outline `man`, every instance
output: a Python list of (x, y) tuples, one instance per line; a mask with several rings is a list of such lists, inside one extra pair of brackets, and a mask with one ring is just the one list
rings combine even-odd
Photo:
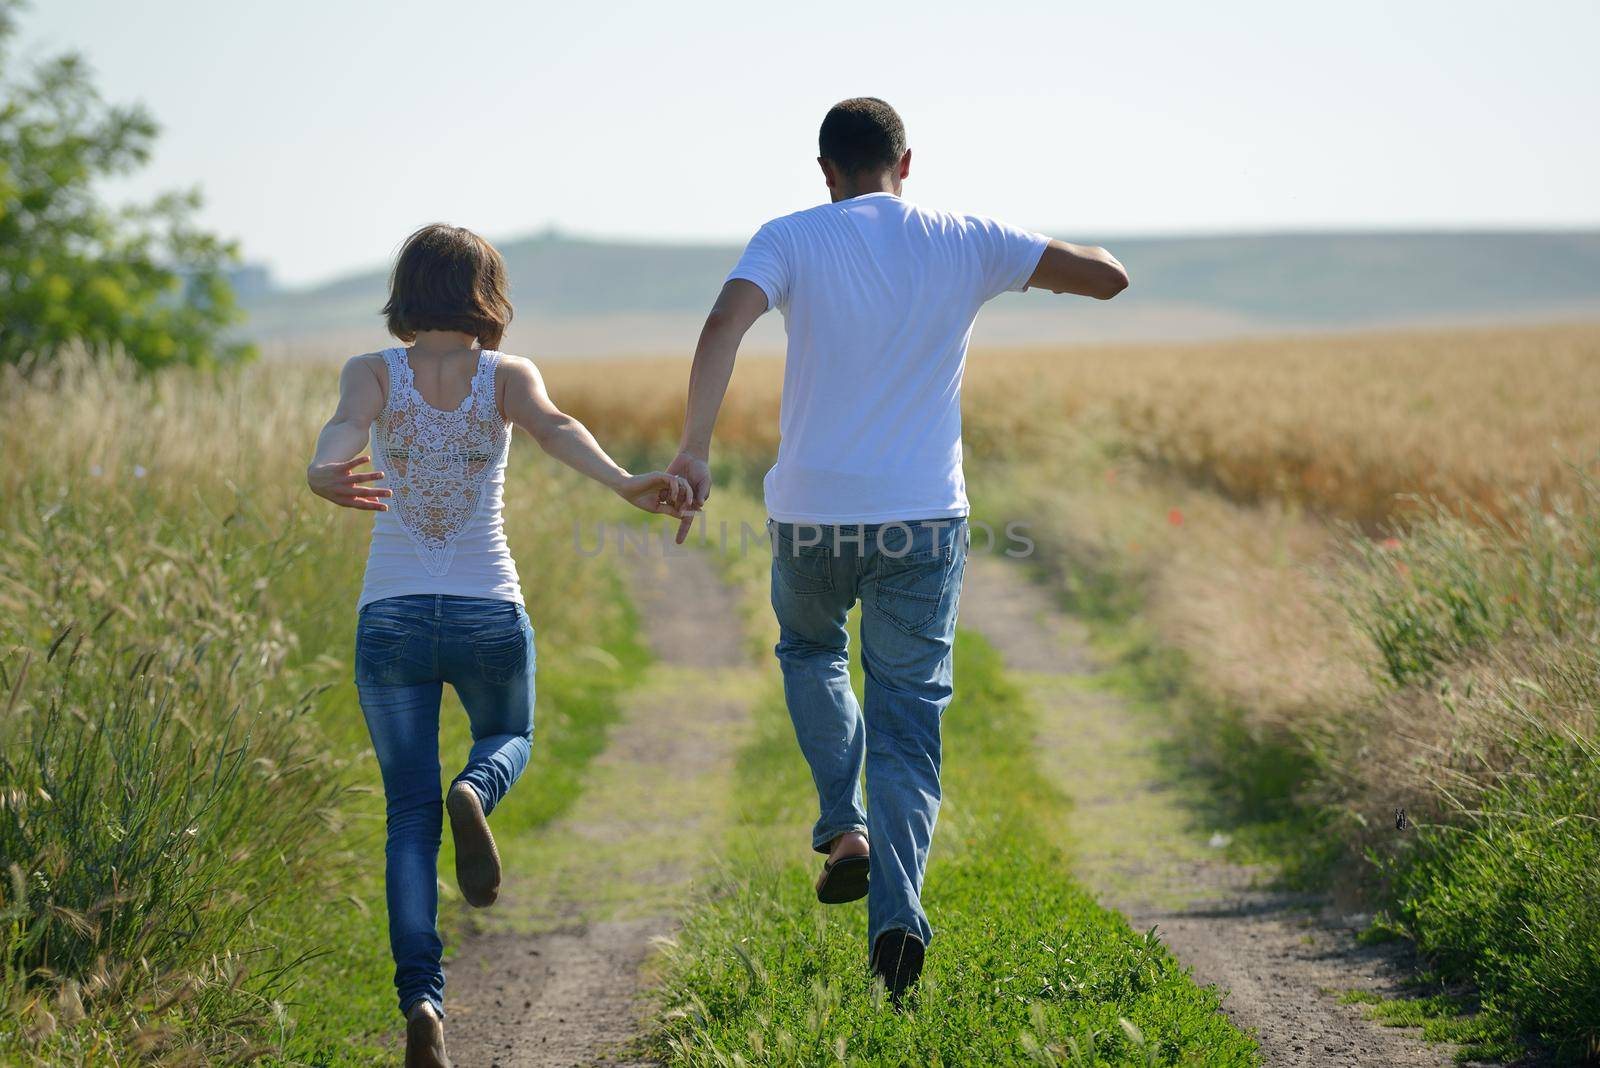
[[(960, 389), (971, 328), (981, 305), (1003, 292), (1037, 288), (1109, 299), (1129, 284), (1121, 264), (1104, 249), (1071, 245), (984, 218), (923, 209), (899, 197), (912, 162), (900, 116), (880, 98), (854, 98), (828, 111), (820, 130), (820, 164), (832, 202), (768, 222), (752, 239), (708, 315), (695, 355), (681, 452), (668, 470), (690, 479), (699, 506), (710, 495), (709, 452), (713, 430), (742, 337), (770, 307), (783, 311), (788, 339), (777, 462), (764, 481), (774, 552), (770, 593), (782, 636), (776, 648), (797, 740), (810, 766), (821, 803), (812, 846), (827, 857), (816, 890), (828, 904), (868, 897), (869, 964), (897, 1002), (919, 978), (931, 930), (919, 898), (940, 798), (940, 720), (952, 694), (952, 647), (968, 537), (960, 433)], [(860, 599), (865, 716), (852, 691), (847, 666), (846, 612)], [(865, 761), (866, 809), (859, 784)]]

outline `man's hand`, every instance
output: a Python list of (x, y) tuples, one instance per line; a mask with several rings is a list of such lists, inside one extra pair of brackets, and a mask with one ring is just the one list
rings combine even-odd
[(700, 511), (710, 496), (712, 483), (710, 468), (705, 458), (684, 451), (679, 453), (668, 467), (668, 472), (683, 479), (691, 489), (692, 495), (686, 514), (680, 516), (680, 526), (675, 539), (678, 545), (684, 542), (694, 522), (694, 512)]
[[(711, 492), (711, 474), (707, 463), (715, 422), (726, 392), (742, 338), (757, 318), (768, 310), (768, 296), (760, 286), (742, 277), (726, 281), (707, 317), (698, 342), (690, 374), (684, 430), (678, 455), (667, 470), (688, 480), (694, 491), (693, 510), (702, 509)], [(676, 540), (682, 545), (692, 525), (693, 515), (683, 516)]]
[(613, 485), (615, 492), (630, 504), (646, 512), (672, 515), (676, 517), (683, 517), (691, 506), (694, 494), (690, 484), (684, 479), (668, 472), (656, 471), (627, 477)]
[(364, 485), (384, 478), (384, 472), (354, 473), (353, 469), (369, 461), (370, 457), (363, 455), (349, 460), (312, 465), (307, 471), (307, 481), (313, 492), (340, 506), (360, 510), (387, 511), (387, 505), (380, 499), (392, 496), (391, 489)]

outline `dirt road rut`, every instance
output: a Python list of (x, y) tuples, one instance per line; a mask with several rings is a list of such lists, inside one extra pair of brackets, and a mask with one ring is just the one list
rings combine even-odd
[(1124, 913), (1138, 931), (1157, 927), (1159, 936), (1199, 980), (1225, 991), (1224, 1009), (1238, 1025), (1256, 1035), (1268, 1066), (1420, 1068), (1453, 1064), (1451, 1047), (1425, 1044), (1415, 1031), (1382, 1027), (1338, 999), (1347, 989), (1392, 994), (1405, 972), (1389, 949), (1356, 944), (1359, 918), (1336, 915), (1321, 899), (1260, 889), (1266, 873), (1224, 860), (1220, 831), (1195, 824), (1195, 815), (1166, 777), (1156, 752), (1164, 729), (1159, 718), (1115, 698), (1092, 680), (1097, 669), (1084, 626), (1058, 610), (1046, 590), (1029, 582), (1021, 568), (993, 558), (975, 558), (969, 563), (960, 619), (995, 645), (1040, 712), (1039, 747), (1044, 767), (1073, 798), (1072, 849), (1082, 879), (1109, 905)]
[(583, 793), (566, 816), (541, 833), (533, 865), (507, 871), (500, 904), (471, 916), (472, 928), (447, 966), (447, 1028), (452, 1057), (459, 1068), (555, 1068), (575, 1065), (648, 1063), (638, 1043), (648, 1006), (642, 970), (657, 938), (668, 935), (690, 893), (706, 842), (718, 842), (732, 800), (725, 783), (748, 716), (748, 660), (738, 604), (702, 554), (663, 554), (654, 543), (648, 553), (626, 561), (655, 663), (629, 698), (605, 750), (591, 765)]

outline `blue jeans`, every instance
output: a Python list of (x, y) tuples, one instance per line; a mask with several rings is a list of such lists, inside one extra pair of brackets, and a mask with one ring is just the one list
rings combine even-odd
[(507, 601), (438, 595), (392, 597), (367, 604), (360, 612), (356, 644), (356, 679), (361, 705), (377, 756), (386, 797), (386, 892), (395, 983), (402, 1013), (424, 998), (443, 1013), (442, 941), (437, 930), (437, 860), (443, 820), (439, 732), (442, 686), (452, 684), (468, 715), (473, 743), (466, 766), (453, 782), (466, 782), (478, 793), (485, 814), (491, 812), (525, 768), (530, 757), (535, 697), (534, 633), (523, 606)]
[[(773, 548), (771, 598), (781, 631), (776, 653), (781, 665), (788, 709), (819, 795), (820, 815), (813, 832), (813, 847), (824, 854), (837, 835), (852, 831), (867, 833), (871, 846), (868, 912), (868, 951), (882, 932), (899, 927), (930, 943), (932, 932), (919, 898), (940, 801), (941, 717), (952, 696), (952, 649), (968, 540), (965, 518), (848, 526), (812, 526), (769, 522)], [(858, 598), (862, 602), (861, 655), (865, 678), (865, 715), (853, 692), (848, 671), (846, 616)], [(863, 809), (861, 778), (864, 762), (867, 809)]]

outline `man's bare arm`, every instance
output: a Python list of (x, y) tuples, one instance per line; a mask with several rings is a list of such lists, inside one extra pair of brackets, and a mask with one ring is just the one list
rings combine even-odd
[(1103, 300), (1110, 299), (1128, 287), (1129, 279), (1125, 267), (1110, 253), (1101, 247), (1076, 245), (1051, 239), (1028, 283), (1029, 288), (1042, 288), (1058, 294), (1065, 293), (1092, 297)]
[[(694, 491), (694, 506), (699, 509), (710, 496), (711, 482), (708, 460), (714, 427), (726, 393), (741, 342), (753, 323), (769, 309), (766, 294), (760, 287), (745, 279), (732, 279), (723, 286), (703, 326), (691, 368), (685, 424), (679, 454), (667, 470), (688, 480)], [(677, 539), (681, 544), (690, 527), (692, 516), (682, 521)]]

